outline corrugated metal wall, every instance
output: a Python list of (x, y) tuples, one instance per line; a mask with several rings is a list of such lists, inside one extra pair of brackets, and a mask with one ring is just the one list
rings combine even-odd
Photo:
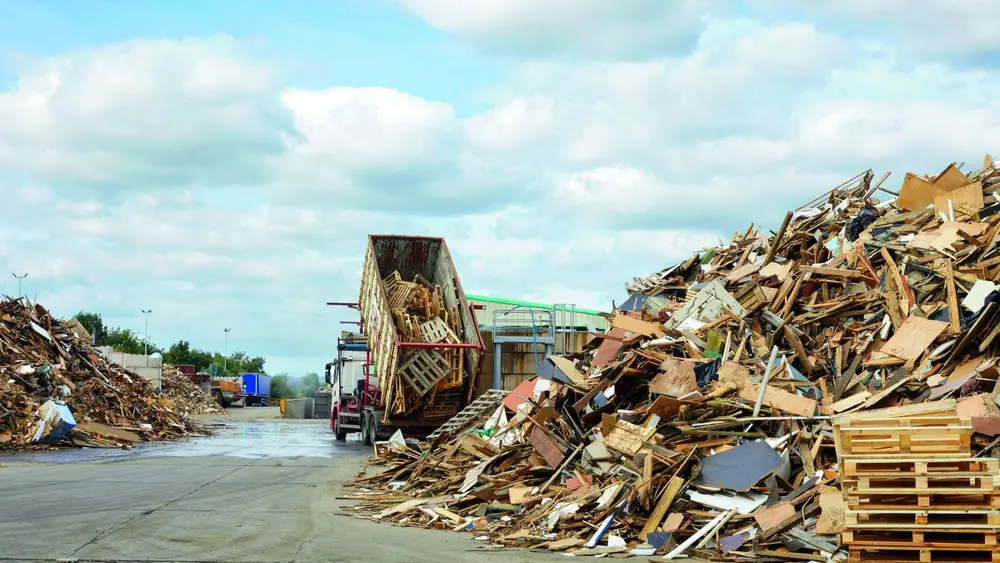
[[(503, 352), (501, 357), (503, 381), (503, 388), (507, 390), (513, 390), (519, 383), (537, 374), (536, 356), (533, 352), (534, 345), (530, 344), (510, 343), (503, 345)], [(494, 376), (494, 348), (491, 332), (483, 330), (483, 339), (486, 350), (483, 372), (480, 377), (480, 393), (492, 388)], [(572, 351), (578, 353), (591, 337), (587, 332), (578, 332), (571, 335)], [(544, 360), (544, 346), (538, 345), (538, 361)], [(520, 335), (528, 336), (531, 332), (526, 332)]]

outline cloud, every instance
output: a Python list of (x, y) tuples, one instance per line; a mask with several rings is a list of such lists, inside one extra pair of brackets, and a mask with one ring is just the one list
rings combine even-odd
[(501, 2), (486, 0), (395, 0), (400, 4), (436, 28), (456, 34), (464, 40), (488, 51), (520, 56), (638, 57), (685, 51), (695, 44), (706, 19), (711, 14), (728, 12), (727, 3), (713, 0), (679, 0), (667, 2), (659, 0), (620, 0), (613, 2), (598, 0), (551, 0), (544, 2), (525, 0), (508, 0)]
[(242, 43), (225, 36), (200, 39), (170, 40), (137, 40), (27, 61), (11, 90), (0, 92), (0, 165), (24, 171), (41, 182), (64, 183), (109, 194), (171, 188), (181, 185), (215, 186), (258, 182), (266, 172), (266, 158), (282, 153), (284, 137), (294, 133), (289, 116), (277, 99), (273, 74), (266, 64), (247, 55)]
[[(156, 310), (153, 334), (158, 343), (189, 337), (198, 346), (216, 346), (222, 326), (233, 326), (237, 345), (296, 366), (311, 357), (318, 371), (346, 314), (323, 303), (355, 299), (367, 232), (445, 236), (468, 292), (600, 308), (625, 297), (624, 283), (674, 263), (752, 223), (774, 229), (784, 214), (869, 167), (896, 172), (886, 186), (898, 185), (905, 171), (936, 172), (953, 159), (976, 162), (1000, 140), (990, 88), (1000, 77), (992, 67), (956, 66), (946, 57), (913, 51), (903, 40), (856, 40), (856, 28), (801, 14), (694, 10), (694, 4), (628, 1), (612, 14), (603, 2), (481, 4), (399, 0), (430, 24), (473, 46), (505, 56), (506, 72), (478, 96), (483, 108), (464, 114), (455, 98), (433, 99), (384, 85), (286, 87), (268, 57), (229, 37), (178, 40), (136, 40), (26, 62), (12, 89), (0, 93), (0, 193), (19, 213), (0, 224), (0, 257), (13, 268), (31, 272), (26, 287), (63, 316), (82, 308), (101, 310), (114, 323), (140, 327), (142, 307)], [(841, 17), (863, 17), (848, 4)]]

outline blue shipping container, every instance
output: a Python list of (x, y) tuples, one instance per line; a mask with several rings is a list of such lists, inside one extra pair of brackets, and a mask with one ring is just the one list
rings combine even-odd
[(249, 396), (266, 397), (270, 397), (270, 375), (253, 373), (245, 373), (241, 375), (245, 395)]

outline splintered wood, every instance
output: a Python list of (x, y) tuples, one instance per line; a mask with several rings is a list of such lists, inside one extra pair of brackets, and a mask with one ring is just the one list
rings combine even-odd
[[(907, 174), (894, 202), (875, 199), (883, 183), (869, 169), (788, 214), (777, 232), (751, 225), (728, 242), (626, 285), (629, 295), (608, 318), (610, 327), (575, 354), (547, 357), (536, 377), (520, 383), (496, 410), (486, 409), (478, 420), (462, 419), (429, 441), (388, 450), (369, 462), (383, 472), (358, 478), (354, 516), (368, 519), (409, 500), (433, 499), (390, 517), (396, 524), (467, 531), (498, 545), (572, 552), (574, 556), (627, 556), (746, 561), (954, 562), (999, 561), (996, 532), (1000, 521), (1000, 492), (996, 487), (1000, 438), (1000, 265), (999, 173), (988, 156), (981, 169), (966, 172), (953, 163), (934, 176)], [(415, 331), (428, 341), (448, 337), (437, 322)], [(449, 310), (445, 324), (458, 334)]]

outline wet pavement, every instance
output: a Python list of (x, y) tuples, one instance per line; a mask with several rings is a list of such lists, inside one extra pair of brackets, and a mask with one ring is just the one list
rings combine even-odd
[(347, 443), (337, 442), (324, 421), (240, 420), (260, 413), (242, 413), (229, 417), (208, 417), (212, 435), (178, 442), (142, 444), (130, 450), (69, 450), (30, 452), (0, 457), (0, 561), (52, 561), (61, 557), (85, 561), (225, 561), (230, 562), (352, 561), (391, 562), (431, 561), (445, 563), (461, 561), (552, 561), (550, 556), (518, 551), (488, 552), (478, 550), (470, 535), (392, 527), (350, 518), (349, 502), (337, 499), (346, 493), (343, 484), (356, 476), (370, 450), (352, 436)]
[(323, 420), (293, 421), (231, 420), (216, 418), (199, 422), (208, 435), (172, 442), (141, 442), (128, 449), (64, 449), (29, 451), (10, 454), (0, 453), (0, 463), (13, 462), (75, 463), (84, 461), (97, 462), (164, 457), (229, 456), (247, 459), (270, 457), (316, 457), (329, 458), (346, 454), (360, 454), (366, 451), (360, 443), (360, 434), (349, 435), (346, 443), (337, 443)]

